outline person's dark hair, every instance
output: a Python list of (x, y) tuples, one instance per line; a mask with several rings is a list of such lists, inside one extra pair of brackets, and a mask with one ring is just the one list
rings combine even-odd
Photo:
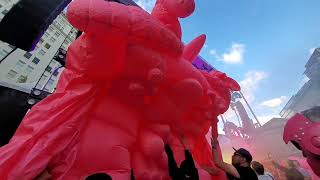
[(259, 175), (264, 175), (264, 166), (260, 163), (256, 161), (254, 161), (250, 164), (252, 165), (252, 169)]
[(93, 174), (85, 178), (87, 179), (84, 180), (112, 180), (112, 179), (108, 174), (102, 173), (96, 173), (94, 174)]

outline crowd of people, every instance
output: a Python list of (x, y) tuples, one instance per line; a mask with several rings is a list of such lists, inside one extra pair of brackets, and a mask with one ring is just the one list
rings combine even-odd
[[(226, 173), (229, 180), (273, 180), (281, 178), (276, 178), (273, 174), (267, 171), (262, 163), (253, 160), (251, 153), (247, 150), (243, 148), (238, 149), (234, 149), (235, 151), (232, 157), (232, 162), (233, 163), (229, 164), (223, 161), (218, 155), (216, 148), (216, 143), (213, 139), (211, 140), (212, 150), (215, 165)], [(292, 160), (287, 160), (287, 166), (281, 165), (274, 160), (269, 156), (269, 160), (275, 169), (280, 170), (282, 175), (281, 179), (288, 180), (311, 180), (310, 174), (304, 169), (300, 165), (298, 161)]]
[[(213, 159), (215, 166), (225, 172), (228, 179), (231, 180), (274, 180), (278, 179), (295, 180), (311, 180), (311, 177), (305, 169), (301, 168), (298, 162), (294, 160), (287, 160), (287, 166), (281, 165), (275, 161), (270, 157), (269, 158), (274, 168), (275, 168), (283, 172), (283, 178), (277, 178), (271, 173), (267, 171), (262, 163), (253, 160), (251, 153), (247, 150), (243, 148), (237, 149), (234, 148), (234, 152), (232, 156), (232, 160), (231, 164), (224, 162), (220, 156), (216, 147), (218, 142), (211, 138), (211, 143)], [(170, 146), (167, 143), (164, 148), (168, 158), (168, 172), (172, 180), (199, 180), (198, 170), (194, 162), (192, 155), (183, 138), (179, 139), (184, 146), (185, 160), (181, 162), (179, 167), (175, 159), (174, 154)], [(110, 180), (112, 179), (108, 174), (102, 173), (98, 173), (87, 176), (86, 180)], [(46, 169), (43, 173), (38, 176), (35, 180), (51, 180), (51, 173)], [(200, 167), (210, 174), (214, 175), (219, 172), (213, 167), (207, 167)], [(135, 180), (134, 173), (131, 169), (131, 180)]]

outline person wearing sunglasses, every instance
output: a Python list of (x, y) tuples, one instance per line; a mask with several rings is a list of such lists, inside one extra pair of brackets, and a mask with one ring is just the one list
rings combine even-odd
[(256, 174), (252, 168), (251, 169), (250, 164), (252, 161), (252, 156), (249, 151), (243, 148), (237, 149), (234, 148), (235, 152), (232, 156), (232, 164), (225, 163), (219, 156), (216, 146), (217, 141), (216, 143), (211, 137), (211, 144), (212, 148), (213, 160), (216, 166), (225, 172), (226, 172), (227, 176), (229, 180), (258, 180), (258, 178)]

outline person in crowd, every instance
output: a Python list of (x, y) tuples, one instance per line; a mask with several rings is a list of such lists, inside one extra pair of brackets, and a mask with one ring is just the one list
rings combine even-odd
[(216, 146), (217, 142), (215, 142), (212, 137), (211, 140), (211, 144), (212, 148), (213, 160), (216, 166), (225, 172), (226, 172), (229, 180), (258, 180), (258, 178), (256, 174), (252, 168), (251, 169), (250, 164), (252, 161), (252, 156), (249, 151), (243, 148), (241, 148), (237, 150), (235, 148), (235, 151), (232, 157), (232, 164), (225, 163), (224, 161), (220, 159)]
[(182, 139), (180, 139), (181, 143), (184, 145), (185, 149), (184, 154), (185, 152), (185, 160), (180, 164), (180, 168), (178, 167), (176, 162), (174, 156), (173, 152), (171, 148), (168, 144), (165, 144), (165, 151), (167, 155), (168, 159), (168, 164), (169, 174), (172, 179), (173, 180), (199, 180), (199, 177), (197, 167), (196, 169), (195, 164), (192, 156), (190, 152), (186, 146), (185, 147), (185, 143), (182, 136)]
[(310, 174), (307, 170), (302, 167), (301, 167), (300, 163), (296, 160), (293, 160), (293, 162), (298, 171), (303, 175), (305, 180), (311, 180), (312, 179)]
[(256, 172), (257, 175), (259, 180), (275, 180), (272, 174), (268, 172), (265, 171), (264, 166), (260, 163), (256, 161), (253, 161), (251, 164), (252, 169)]
[(273, 160), (272, 159), (272, 164), (281, 171), (283, 172), (288, 180), (303, 180), (305, 179), (303, 175), (297, 168), (294, 163), (295, 162), (291, 160), (287, 160), (287, 167), (281, 165)]

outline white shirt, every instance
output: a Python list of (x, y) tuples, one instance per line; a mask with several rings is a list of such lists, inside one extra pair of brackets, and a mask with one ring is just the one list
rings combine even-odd
[(275, 180), (271, 173), (267, 172), (266, 171), (264, 175), (258, 175), (258, 179), (261, 180)]

